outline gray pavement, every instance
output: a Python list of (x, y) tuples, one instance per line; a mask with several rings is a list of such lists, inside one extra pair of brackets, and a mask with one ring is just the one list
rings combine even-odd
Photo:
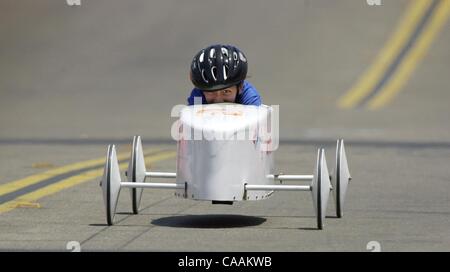
[[(97, 178), (37, 200), (41, 208), (24, 207), (0, 214), (0, 251), (66, 251), (68, 241), (79, 241), (83, 251), (367, 251), (366, 246), (371, 241), (379, 242), (383, 251), (450, 251), (450, 171), (448, 167), (450, 151), (449, 67), (450, 23), (446, 24), (404, 88), (392, 102), (380, 110), (370, 111), (363, 108), (340, 110), (335, 103), (355, 82), (373, 61), (405, 11), (409, 1), (384, 1), (381, 7), (370, 7), (363, 1), (201, 1), (110, 1), (82, 1), (81, 7), (68, 7), (64, 1), (2, 0), (0, 7), (0, 185), (57, 167), (105, 156), (107, 143), (119, 143), (119, 152), (130, 148), (125, 140), (137, 134), (143, 136), (145, 150), (176, 150), (175, 142), (170, 143), (170, 128), (175, 119), (170, 116), (170, 109), (177, 104), (183, 104), (191, 88), (188, 72), (191, 57), (201, 48), (213, 42), (237, 43), (246, 53), (250, 64), (250, 80), (260, 91), (265, 104), (280, 105), (280, 135), (283, 140), (275, 155), (277, 168), (284, 173), (312, 173), (317, 148), (324, 145), (330, 169), (334, 161), (334, 139), (345, 138), (352, 180), (349, 187), (343, 219), (334, 218), (334, 209), (330, 201), (324, 231), (316, 230), (311, 196), (307, 193), (277, 192), (269, 200), (237, 203), (228, 206), (178, 199), (169, 191), (144, 191), (141, 214), (132, 216), (129, 195), (125, 190), (120, 196), (116, 226), (107, 227), (102, 197)], [(152, 164), (154, 170), (175, 171), (175, 158)]]

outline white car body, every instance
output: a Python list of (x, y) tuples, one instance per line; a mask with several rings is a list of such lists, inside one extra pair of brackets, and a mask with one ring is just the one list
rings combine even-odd
[(262, 135), (270, 122), (270, 107), (243, 106), (238, 104), (228, 105), (220, 105), (215, 104), (204, 106), (188, 106), (181, 111), (180, 122), (182, 132), (190, 131), (185, 135), (190, 139), (179, 139), (177, 149), (177, 174), (176, 183), (187, 183), (187, 192), (177, 189), (176, 196), (198, 200), (230, 201), (251, 200), (258, 200), (263, 199), (271, 195), (272, 191), (251, 191), (245, 194), (244, 184), (253, 185), (274, 185), (274, 168), (273, 151), (262, 148), (262, 144), (266, 144), (272, 139), (264, 140)]
[[(118, 198), (121, 188), (130, 188), (133, 212), (138, 214), (143, 188), (160, 189), (174, 189), (176, 197), (194, 200), (212, 201), (213, 204), (231, 204), (236, 201), (249, 201), (266, 199), (275, 191), (309, 191), (312, 195), (314, 208), (316, 212), (318, 229), (322, 229), (327, 207), (329, 192), (333, 189), (337, 218), (342, 217), (344, 200), (350, 176), (343, 140), (337, 140), (335, 170), (333, 176), (329, 175), (323, 147), (317, 150), (316, 166), (312, 175), (295, 175), (275, 174), (273, 152), (278, 148), (278, 125), (273, 118), (276, 114), (271, 107), (263, 105), (258, 107), (233, 104), (215, 104), (211, 105), (201, 105), (187, 106), (182, 109), (173, 137), (177, 140), (177, 161), (176, 172), (146, 172), (142, 145), (140, 136), (134, 136), (131, 157), (126, 175), (128, 182), (122, 182), (114, 145), (109, 145), (104, 173), (101, 183), (106, 210), (107, 223), (111, 226), (114, 222)], [(309, 181), (311, 185), (282, 185), (277, 183), (285, 180), (296, 181)], [(154, 183), (153, 178), (176, 178), (175, 183)]]

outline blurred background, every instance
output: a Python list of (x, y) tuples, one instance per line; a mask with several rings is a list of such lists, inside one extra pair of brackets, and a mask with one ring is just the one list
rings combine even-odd
[[(365, 251), (369, 241), (378, 241), (385, 251), (420, 250), (449, 250), (450, 240), (450, 167), (450, 106), (450, 0), (192, 0), (81, 0), (79, 6), (69, 6), (66, 0), (0, 0), (0, 250), (66, 250), (67, 241), (79, 241), (83, 249), (93, 250), (270, 251)], [(266, 201), (249, 201), (227, 206), (174, 198), (172, 191), (149, 191), (144, 194), (141, 214), (131, 216), (128, 193), (123, 193), (118, 207), (120, 222), (114, 227), (105, 226), (103, 201), (98, 182), (101, 176), (107, 144), (117, 144), (125, 163), (133, 135), (142, 135), (145, 151), (153, 152), (151, 166), (158, 171), (174, 171), (176, 144), (170, 137), (170, 129), (175, 119), (169, 115), (173, 106), (185, 103), (193, 87), (189, 79), (191, 58), (201, 49), (213, 43), (232, 43), (244, 51), (249, 61), (249, 80), (259, 91), (265, 105), (280, 105), (280, 147), (275, 156), (277, 168), (284, 173), (310, 174), (314, 168), (316, 148), (324, 145), (330, 171), (334, 168), (334, 152), (336, 138), (345, 138), (352, 181), (347, 194), (344, 219), (335, 219), (331, 203), (324, 231), (316, 232), (311, 197), (299, 197), (297, 193), (281, 193)], [(51, 170), (61, 172), (46, 177)], [(96, 175), (85, 174), (97, 169)]]
[[(238, 1), (170, 1), (132, 0), (128, 1), (96, 0), (82, 0), (80, 6), (68, 6), (65, 0), (1, 0), (0, 5), (0, 141), (43, 139), (127, 139), (132, 135), (139, 134), (145, 139), (170, 139), (170, 128), (174, 120), (169, 113), (175, 104), (184, 104), (192, 88), (188, 75), (191, 59), (198, 50), (214, 43), (229, 43), (240, 47), (248, 56), (250, 81), (258, 88), (266, 105), (280, 105), (280, 135), (282, 139), (296, 140), (345, 138), (353, 140), (446, 141), (450, 138), (448, 76), (450, 61), (449, 45), (450, 39), (449, 24), (444, 21), (428, 47), (422, 49), (424, 58), (414, 63), (411, 75), (402, 81), (403, 85), (399, 93), (379, 109), (371, 110), (357, 103), (344, 109), (338, 103), (358, 82), (376, 61), (383, 49), (390, 46), (396, 30), (403, 21), (411, 20), (410, 7), (417, 4), (410, 0), (382, 1), (382, 6), (369, 6), (366, 0)], [(421, 20), (431, 21), (439, 9), (438, 3), (447, 1), (428, 1), (429, 6), (423, 5), (423, 12), (402, 33), (409, 31), (417, 36), (413, 46), (425, 31), (418, 26)], [(396, 53), (384, 61), (388, 64), (408, 58), (401, 56), (401, 48), (411, 48), (406, 37)], [(425, 14), (434, 2), (433, 14)], [(387, 71), (386, 67), (379, 70), (380, 77)], [(381, 79), (370, 84), (375, 86)]]

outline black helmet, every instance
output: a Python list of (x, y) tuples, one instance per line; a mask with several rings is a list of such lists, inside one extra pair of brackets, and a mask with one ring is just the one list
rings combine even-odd
[(214, 91), (236, 85), (243, 81), (246, 77), (247, 71), (247, 60), (243, 52), (234, 46), (218, 44), (217, 45), (213, 45), (201, 50), (194, 56), (191, 66), (191, 81), (196, 87), (204, 91)]

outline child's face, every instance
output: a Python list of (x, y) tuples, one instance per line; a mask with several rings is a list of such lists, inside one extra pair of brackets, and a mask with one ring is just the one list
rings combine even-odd
[(235, 100), (238, 93), (238, 89), (237, 86), (233, 86), (227, 88), (212, 92), (203, 92), (204, 95), (208, 104), (215, 103), (220, 103), (229, 102), (233, 103)]

